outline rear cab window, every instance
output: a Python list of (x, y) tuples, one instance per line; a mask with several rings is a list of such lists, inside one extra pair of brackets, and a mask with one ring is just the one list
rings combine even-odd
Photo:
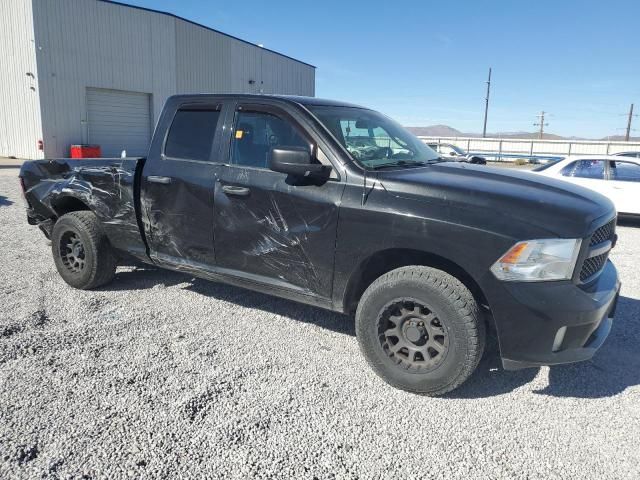
[(167, 134), (164, 149), (164, 155), (170, 158), (209, 162), (211, 158), (211, 151), (220, 115), (220, 105), (199, 106), (183, 106), (177, 110)]

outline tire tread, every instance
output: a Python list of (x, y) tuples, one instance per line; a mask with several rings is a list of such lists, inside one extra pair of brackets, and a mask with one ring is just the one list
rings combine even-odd
[[(427, 389), (411, 388), (397, 382), (392, 378), (383, 377), (386, 381), (396, 387), (417, 393), (423, 393), (431, 395), (442, 395), (457, 388), (473, 373), (481, 359), (485, 347), (486, 327), (481, 315), (478, 305), (471, 293), (462, 282), (448, 273), (431, 267), (421, 266), (409, 266), (396, 269), (384, 274), (377, 279), (366, 289), (361, 298), (356, 312), (357, 330), (362, 328), (358, 319), (363, 307), (382, 286), (392, 287), (402, 281), (409, 280), (422, 284), (429, 285), (437, 290), (454, 306), (462, 320), (466, 334), (467, 346), (465, 357), (458, 374), (446, 385), (433, 390)], [(371, 347), (360, 342), (361, 347), (368, 363), (376, 373), (380, 374), (373, 353), (366, 350)]]
[[(71, 285), (76, 288), (83, 289), (93, 289), (108, 283), (114, 278), (117, 265), (117, 259), (109, 242), (95, 214), (90, 211), (76, 211), (65, 214), (57, 220), (56, 226), (62, 221), (64, 222), (68, 221), (77, 228), (82, 229), (85, 234), (89, 237), (90, 246), (96, 260), (90, 263), (92, 270), (88, 281), (82, 284)], [(56, 253), (55, 246), (52, 241), (54, 256)], [(61, 273), (63, 279), (67, 280)]]

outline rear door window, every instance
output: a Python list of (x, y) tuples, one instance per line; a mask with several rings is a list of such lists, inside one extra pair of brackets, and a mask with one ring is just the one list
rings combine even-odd
[(596, 179), (604, 179), (605, 169), (605, 161), (601, 160), (579, 160), (569, 164), (561, 170), (562, 176), (570, 177)]
[(610, 179), (613, 180), (631, 182), (640, 182), (640, 165), (632, 162), (616, 161), (610, 161)]
[(220, 115), (220, 107), (183, 107), (178, 110), (175, 115), (167, 136), (164, 152), (165, 156), (178, 159), (184, 159), (202, 161), (210, 161), (212, 147), (217, 125)]

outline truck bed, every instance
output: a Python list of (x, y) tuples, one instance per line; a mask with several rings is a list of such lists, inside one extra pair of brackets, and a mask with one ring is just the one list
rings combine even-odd
[(146, 158), (135, 158), (63, 159), (49, 159), (25, 162), (21, 170), (20, 175), (28, 205), (28, 222), (38, 226), (49, 237), (54, 219), (69, 211), (78, 209), (91, 210), (97, 215), (113, 247), (123, 251), (127, 251), (136, 256), (146, 256), (146, 249), (142, 235), (139, 197), (140, 175)]

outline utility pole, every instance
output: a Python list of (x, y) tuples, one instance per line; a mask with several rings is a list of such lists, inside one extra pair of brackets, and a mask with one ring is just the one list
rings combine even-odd
[(489, 68), (488, 81), (485, 83), (487, 84), (487, 88), (485, 102), (484, 122), (483, 129), (483, 133), (481, 137), (486, 138), (487, 119), (488, 115), (488, 110), (490, 93), (491, 75), (492, 70), (491, 67)]
[(538, 126), (540, 127), (539, 132), (539, 139), (543, 139), (544, 131), (544, 127), (549, 125), (544, 121), (545, 115), (549, 112), (542, 111), (541, 112), (537, 117), (539, 118), (539, 122), (533, 124), (534, 126)]
[(633, 115), (634, 104), (632, 103), (630, 107), (629, 113), (628, 116), (628, 120), (625, 137), (625, 141), (629, 141), (630, 137), (631, 127)]

